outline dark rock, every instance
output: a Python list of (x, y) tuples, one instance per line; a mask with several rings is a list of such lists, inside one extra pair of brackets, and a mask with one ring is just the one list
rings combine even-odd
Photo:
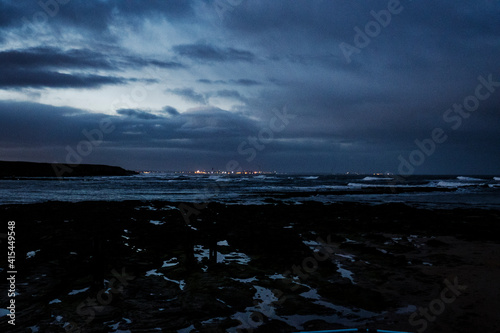
[(73, 165), (57, 163), (44, 163), (20, 162), (0, 161), (0, 177), (5, 178), (32, 177), (72, 177), (95, 176), (125, 176), (137, 174), (139, 173), (133, 171), (129, 171), (119, 167), (113, 166), (101, 165), (85, 164)]

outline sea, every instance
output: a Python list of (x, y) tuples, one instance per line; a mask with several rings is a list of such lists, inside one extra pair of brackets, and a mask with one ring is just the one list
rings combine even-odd
[(274, 204), (280, 202), (291, 204), (300, 204), (310, 200), (326, 203), (349, 202), (357, 202), (373, 204), (394, 203), (403, 203), (413, 206), (429, 208), (475, 208), (500, 209), (500, 176), (441, 175), (437, 176), (422, 175), (405, 177), (389, 175), (380, 175), (274, 174), (231, 175), (223, 174), (158, 173), (142, 173), (130, 176), (55, 178), (30, 178), (0, 179), (0, 205), (39, 203), (51, 201), (76, 202), (87, 201), (123, 201), (127, 200), (185, 202), (217, 202), (227, 204)]

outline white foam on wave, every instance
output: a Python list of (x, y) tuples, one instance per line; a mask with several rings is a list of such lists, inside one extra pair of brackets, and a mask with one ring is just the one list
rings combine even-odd
[(493, 179), (496, 181), (500, 181), (500, 177), (494, 177)]
[(217, 177), (216, 182), (229, 182), (233, 179), (229, 178), (218, 178)]
[(477, 183), (465, 183), (449, 181), (440, 181), (435, 185), (438, 187), (439, 187), (455, 188), (460, 187), (477, 186)]
[(304, 191), (317, 191), (326, 190), (324, 191), (333, 190), (345, 190), (349, 189), (349, 186), (341, 185), (318, 185), (316, 186), (296, 186), (292, 187), (288, 186), (281, 186), (267, 187), (266, 190), (286, 191), (288, 192), (292, 190), (293, 191), (299, 192)]
[(352, 183), (348, 183), (348, 187), (355, 188), (397, 188), (418, 187), (427, 187), (430, 185), (418, 185), (398, 184), (372, 184)]
[(302, 179), (309, 180), (314, 180), (319, 178), (319, 176), (305, 176), (307, 177), (302, 177)]
[(238, 182), (246, 181), (250, 181), (253, 180), (247, 177), (238, 177), (240, 178), (236, 178), (235, 181)]
[(386, 180), (391, 180), (394, 178), (388, 177), (372, 177), (368, 176), (364, 178), (363, 177), (362, 181), (369, 181)]
[(476, 182), (483, 181), (485, 180), (483, 179), (476, 178), (463, 176), (458, 176), (457, 179), (461, 181), (472, 181)]

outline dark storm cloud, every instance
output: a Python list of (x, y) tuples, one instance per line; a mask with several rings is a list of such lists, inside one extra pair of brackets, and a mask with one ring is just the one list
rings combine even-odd
[(0, 68), (19, 68), (23, 69), (30, 68), (42, 68), (87, 69), (99, 69), (116, 70), (130, 67), (135, 68), (139, 68), (147, 66), (153, 66), (170, 69), (185, 68), (183, 64), (173, 61), (163, 61), (132, 56), (122, 56), (97, 52), (87, 49), (71, 49), (66, 51), (54, 48), (41, 47), (19, 50), (9, 50), (0, 52)]
[(106, 85), (116, 85), (125, 84), (127, 80), (119, 77), (92, 75), (88, 74), (67, 74), (49, 71), (37, 70), (20, 70), (0, 69), (0, 89), (42, 88), (46, 87), (53, 88), (97, 88)]
[(239, 61), (250, 62), (254, 61), (255, 55), (249, 51), (232, 48), (220, 48), (213, 45), (201, 43), (189, 44), (178, 45), (173, 47), (174, 52), (182, 56), (196, 60), (212, 62), (228, 62)]
[(55, 107), (47, 105), (32, 103), (24, 103), (5, 101), (0, 101), (0, 128), (0, 141), (3, 147), (38, 147), (59, 145), (63, 145), (68, 142), (73, 142), (78, 139), (81, 133), (81, 129), (88, 126), (98, 119), (99, 115), (88, 115), (84, 112), (77, 109), (65, 107)]
[(146, 59), (141, 58), (137, 57), (127, 57), (122, 61), (123, 67), (135, 67), (137, 68), (149, 66), (153, 66), (166, 69), (176, 69), (187, 68), (184, 64), (174, 61), (166, 61)]
[(64, 51), (52, 48), (46, 48), (41, 47), (22, 50), (11, 50), (0, 52), (0, 68), (20, 68), (24, 69), (29, 68), (73, 68), (82, 69), (86, 68), (107, 69), (117, 69), (105, 55), (85, 49)]
[[(140, 132), (145, 135), (151, 135), (147, 131), (156, 128), (163, 128), (156, 131), (158, 138), (185, 138), (196, 137), (203, 139), (204, 137), (197, 134), (200, 130), (209, 131), (220, 131), (221, 134), (230, 132), (235, 133), (242, 130), (249, 133), (257, 128), (254, 122), (244, 116), (212, 107), (197, 108), (180, 114), (173, 108), (168, 106), (156, 113), (166, 112), (176, 117), (165, 117), (144, 110), (126, 109), (117, 110), (117, 116), (92, 113), (77, 109), (65, 107), (57, 107), (35, 103), (0, 101), (0, 122), (1, 126), (0, 141), (4, 143), (13, 142), (15, 138), (25, 138), (25, 143), (43, 145), (47, 143), (68, 142), (77, 142), (81, 137), (82, 130), (86, 128), (90, 130), (98, 125), (99, 120), (107, 118), (117, 127), (109, 137), (119, 147), (127, 129), (132, 127), (141, 128)], [(47, 140), (42, 137), (45, 131), (50, 134)], [(59, 140), (50, 140), (51, 135)], [(21, 128), (27, 128), (25, 133)]]
[[(240, 143), (250, 135), (257, 136), (274, 115), (271, 110), (288, 105), (291, 113), (297, 116), (257, 157), (263, 164), (272, 163), (276, 169), (291, 167), (294, 159), (308, 161), (310, 170), (343, 172), (362, 167), (367, 171), (396, 171), (399, 154), (408, 155), (415, 147), (415, 140), (424, 140), (436, 126), (446, 129), (449, 138), (417, 172), (445, 172), (459, 164), (460, 154), (499, 166), (499, 89), (455, 130), (450, 130), (450, 124), (443, 121), (443, 112), (473, 93), (480, 76), (493, 75), (494, 81), (500, 81), (500, 2), (491, 0), (426, 2), (401, 0), (402, 11), (376, 34), (347, 59), (340, 46), (343, 42), (355, 46), (357, 31), (364, 31), (368, 23), (377, 21), (372, 14), (388, 9), (388, 1), (325, 1), (321, 0), (273, 1), (261, 0), (243, 1), (218, 17), (213, 0), (143, 1), (71, 1), (64, 5), (60, 4), (54, 17), (35, 1), (0, 1), (0, 44), (12, 39), (12, 34), (20, 34), (13, 45), (37, 45), (36, 41), (53, 40), (50, 45), (71, 45), (69, 49), (53, 47), (16, 47), (4, 44), (0, 56), (0, 89), (81, 87), (86, 88), (135, 82), (164, 83), (162, 79), (144, 75), (125, 75), (120, 72), (132, 69), (136, 74), (154, 67), (178, 72), (169, 78), (167, 92), (204, 107), (180, 114), (175, 105), (152, 111), (145, 106), (121, 110), (112, 118), (117, 129), (107, 137), (112, 153), (123, 158), (131, 147), (151, 149), (150, 155), (157, 156), (160, 148), (174, 149), (177, 159), (210, 161), (196, 152), (212, 152), (211, 160), (222, 159), (221, 153), (233, 154)], [(27, 131), (14, 124), (3, 129), (16, 128), (29, 138), (33, 133), (41, 134), (44, 129), (29, 121), (31, 117), (53, 131), (47, 140), (33, 140), (33, 146), (40, 142), (78, 142), (78, 138), (56, 126), (58, 122), (77, 133), (97, 120), (96, 116), (79, 111), (69, 118), (66, 113), (75, 111), (31, 104), (39, 113), (21, 112), (18, 120), (26, 125)], [(223, 99), (242, 114), (227, 113), (210, 105), (219, 101)], [(33, 14), (41, 11), (47, 15), (47, 23), (41, 28), (33, 24)], [(171, 36), (155, 36), (157, 28), (166, 22)], [(0, 119), (10, 125), (7, 115), (5, 101)], [(19, 110), (29, 106), (11, 103), (10, 107)], [(77, 36), (68, 44), (64, 38), (71, 35)], [(17, 140), (22, 143), (24, 139), (19, 133)], [(11, 134), (8, 142), (16, 142)]]
[[(58, 72), (58, 70), (80, 70), (91, 71), (102, 70), (117, 71), (122, 68), (132, 67), (137, 68), (148, 66), (154, 66), (171, 69), (184, 68), (182, 64), (175, 62), (151, 60), (134, 57), (120, 58), (85, 49), (73, 49), (66, 51), (53, 48), (40, 47), (20, 50), (9, 50), (0, 52), (0, 88), (41, 88), (45, 87), (54, 88), (96, 88), (105, 85), (111, 85), (124, 84), (128, 81), (140, 81), (135, 78), (126, 79), (110, 75), (96, 75), (76, 72), (71, 74)], [(150, 79), (150, 83), (155, 81)]]
[[(171, 117), (155, 117), (145, 116), (146, 112), (139, 110), (121, 110), (121, 115), (113, 116), (91, 113), (76, 109), (31, 103), (0, 102), (0, 150), (10, 152), (13, 159), (22, 159), (26, 152), (31, 152), (32, 159), (41, 151), (45, 152), (45, 158), (39, 156), (38, 161), (52, 162), (56, 161), (69, 163), (75, 159), (74, 151), (78, 151), (80, 145), (93, 144), (92, 153), (83, 157), (82, 163), (101, 163), (113, 156), (119, 160), (121, 165), (127, 166), (127, 161), (131, 162), (128, 167), (142, 169), (146, 166), (141, 162), (131, 160), (132, 153), (136, 156), (138, 150), (145, 160), (169, 152), (170, 157), (190, 156), (199, 162), (213, 159), (214, 154), (222, 157), (216, 166), (222, 168), (231, 158), (238, 157), (237, 146), (249, 135), (259, 129), (255, 121), (241, 115), (210, 107), (200, 108)], [(107, 122), (109, 131), (99, 133), (102, 122)], [(164, 161), (163, 168), (173, 163)], [(47, 160), (47, 156), (51, 156), (52, 160)]]
[(0, 27), (5, 27), (10, 25), (16, 22), (16, 18), (20, 17), (22, 13), (16, 8), (11, 4), (1, 0), (0, 5)]
[(61, 25), (67, 27), (73, 27), (101, 34), (101, 37), (110, 38), (109, 30), (111, 22), (117, 17), (123, 17), (133, 26), (142, 20), (155, 17), (171, 20), (177, 20), (193, 16), (192, 2), (181, 0), (158, 1), (120, 0), (98, 1), (65, 1), (61, 3), (55, 0), (44, 0), (40, 1), (1, 1), (0, 6), (0, 26), (15, 26), (22, 25), (25, 33), (36, 35), (40, 32), (37, 24), (45, 15), (45, 21), (50, 20), (51, 24)]

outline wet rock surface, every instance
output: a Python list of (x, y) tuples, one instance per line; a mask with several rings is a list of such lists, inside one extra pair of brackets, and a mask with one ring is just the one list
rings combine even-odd
[[(16, 328), (7, 325), (7, 316), (0, 317), (0, 326), (14, 332), (281, 332), (359, 327), (414, 331), (447, 332), (495, 331), (500, 329), (496, 313), (500, 306), (500, 260), (500, 212), (487, 210), (424, 210), (397, 204), (372, 206), (353, 203), (324, 204), (312, 202), (291, 205), (275, 203), (255, 206), (211, 204), (195, 206), (188, 203), (179, 211), (179, 203), (128, 201), (118, 202), (49, 203), (0, 207), (2, 221), (16, 220), (17, 286)], [(437, 301), (450, 283), (468, 288), (444, 293), (452, 302)], [(431, 321), (418, 312), (430, 306)], [(1, 304), (6, 304), (6, 294), (1, 293)], [(6, 281), (6, 270), (1, 270), (2, 281)]]

